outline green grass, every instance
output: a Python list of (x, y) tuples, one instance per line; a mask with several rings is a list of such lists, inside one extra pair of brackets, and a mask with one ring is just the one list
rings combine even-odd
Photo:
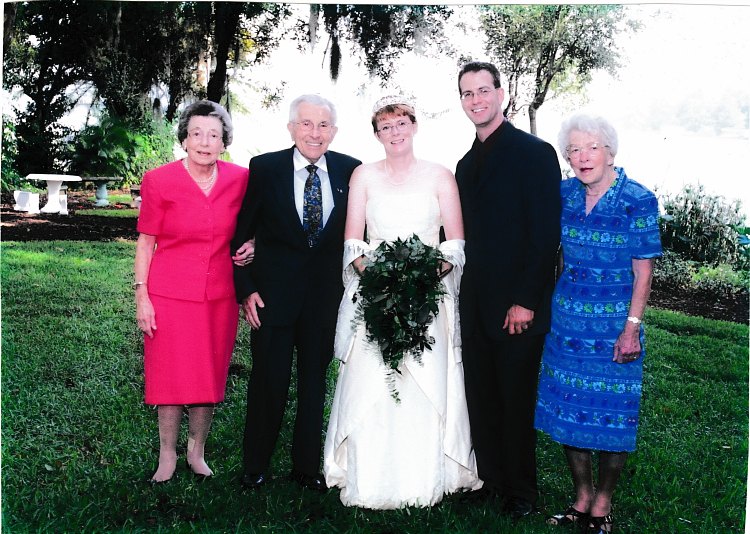
[[(304, 491), (280, 477), (258, 493), (241, 492), (238, 484), (246, 386), (250, 364), (247, 328), (242, 327), (229, 379), (226, 402), (218, 408), (207, 448), (209, 462), (217, 473), (213, 480), (197, 484), (181, 464), (177, 480), (164, 487), (152, 488), (143, 482), (157, 461), (158, 443), (155, 411), (142, 403), (142, 343), (135, 326), (131, 284), (134, 243), (48, 242), (2, 242), (3, 337), (2, 343), (2, 521), (7, 532), (211, 532), (524, 533), (561, 531), (545, 525), (541, 514), (515, 526), (499, 516), (494, 504), (473, 505), (451, 496), (434, 508), (378, 512), (342, 507), (334, 490), (322, 496)], [(638, 449), (630, 458), (614, 499), (618, 532), (643, 533), (743, 532), (748, 450), (748, 326), (689, 317), (665, 311), (650, 310), (647, 315), (648, 354)], [(571, 483), (560, 446), (541, 435), (538, 450), (540, 505), (546, 513), (559, 511), (572, 500)], [(290, 469), (289, 446), (294, 403), (293, 395), (273, 464), (274, 474), (283, 475)]]
[[(114, 193), (108, 192), (108, 200), (111, 204), (118, 203), (124, 203), (128, 204), (133, 202), (133, 197), (129, 194), (118, 193)], [(93, 203), (97, 200), (95, 195), (91, 195), (86, 198)]]
[(129, 218), (138, 218), (139, 210), (135, 208), (130, 209), (126, 208), (121, 209), (105, 208), (91, 208), (93, 209), (76, 210), (75, 215), (99, 217)]

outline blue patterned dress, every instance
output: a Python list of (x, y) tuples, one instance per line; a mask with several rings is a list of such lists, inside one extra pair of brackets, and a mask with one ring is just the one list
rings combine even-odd
[(631, 363), (621, 364), (612, 361), (615, 343), (627, 320), (633, 285), (632, 259), (654, 258), (661, 255), (657, 200), (652, 192), (628, 178), (622, 168), (615, 167), (617, 178), (589, 214), (585, 214), (585, 189), (579, 180), (572, 178), (561, 182), (562, 211), (561, 220), (564, 269), (555, 289), (552, 304), (552, 325), (546, 340), (542, 360), (534, 427), (547, 433), (557, 442), (579, 448), (617, 452), (634, 451), (642, 384), (643, 358), (645, 354), (643, 325), (640, 330), (641, 356)]

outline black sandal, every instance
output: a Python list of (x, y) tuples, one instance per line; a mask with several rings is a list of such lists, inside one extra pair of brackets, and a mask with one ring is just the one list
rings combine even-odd
[(550, 516), (546, 519), (546, 524), (550, 525), (559, 526), (578, 524), (588, 519), (590, 515), (586, 512), (582, 512), (576, 509), (571, 505), (563, 513)]
[[(591, 534), (608, 534), (612, 532), (613, 522), (613, 518), (611, 513), (604, 516), (589, 516), (589, 523), (588, 532)], [(608, 526), (607, 530), (603, 529)]]

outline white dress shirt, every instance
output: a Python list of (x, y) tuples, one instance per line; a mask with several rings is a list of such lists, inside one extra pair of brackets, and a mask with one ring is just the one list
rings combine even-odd
[[(294, 190), (295, 204), (301, 224), (303, 222), (304, 190), (309, 173), (306, 168), (310, 163), (295, 146), (293, 153), (294, 181)], [(334, 203), (325, 154), (314, 165), (318, 166), (317, 173), (321, 183), (322, 205), (322, 224), (324, 227), (334, 207)]]

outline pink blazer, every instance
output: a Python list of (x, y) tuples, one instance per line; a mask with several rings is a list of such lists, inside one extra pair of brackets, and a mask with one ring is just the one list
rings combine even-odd
[(156, 249), (151, 262), (148, 278), (148, 292), (152, 294), (177, 299), (197, 301), (234, 297), (233, 268), (231, 260), (230, 241), (235, 231), (237, 217), (248, 182), (248, 168), (218, 160), (217, 179), (210, 194), (206, 196), (186, 171), (181, 161), (176, 161), (149, 171), (144, 175), (141, 186), (142, 201), (137, 227), (140, 233), (156, 236)]

